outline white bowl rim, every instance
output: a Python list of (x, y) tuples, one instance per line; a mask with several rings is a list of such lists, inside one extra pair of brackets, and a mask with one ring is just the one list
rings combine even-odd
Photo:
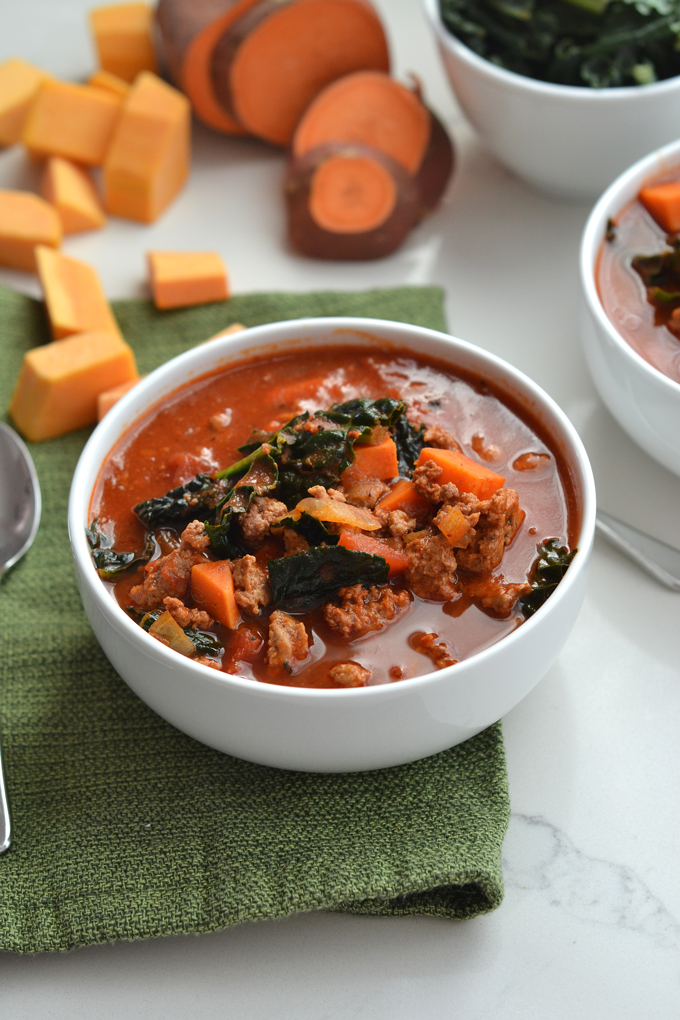
[(598, 200), (590, 213), (583, 232), (580, 253), (580, 270), (585, 296), (590, 310), (617, 348), (628, 360), (652, 382), (665, 389), (671, 394), (680, 395), (680, 383), (668, 376), (641, 356), (621, 335), (607, 315), (600, 299), (595, 280), (595, 268), (597, 256), (607, 219), (614, 213), (619, 212), (634, 196), (627, 193), (633, 186), (636, 194), (645, 179), (653, 175), (654, 170), (661, 171), (659, 164), (675, 159), (680, 171), (680, 140), (670, 143), (641, 158), (614, 180)]
[(438, 0), (421, 0), (428, 18), (439, 40), (462, 60), (475, 69), (504, 84), (515, 88), (549, 96), (583, 102), (591, 102), (595, 99), (605, 103), (624, 99), (628, 102), (636, 96), (641, 102), (645, 96), (671, 91), (680, 87), (680, 75), (675, 76), (645, 85), (631, 86), (615, 86), (608, 88), (597, 89), (586, 86), (565, 85), (543, 81), (502, 68), (477, 54), (451, 33), (442, 20)]
[[(423, 687), (441, 680), (450, 669), (453, 681), (486, 659), (494, 659), (500, 648), (524, 640), (524, 636), (538, 625), (548, 612), (555, 612), (588, 563), (594, 539), (596, 504), (594, 476), (585, 448), (575, 428), (556, 402), (540, 387), (521, 371), (485, 349), (442, 332), (406, 323), (359, 317), (318, 317), (263, 324), (249, 329), (248, 335), (256, 333), (254, 350), (266, 345), (269, 332), (277, 333), (282, 325), (291, 330), (338, 330), (374, 335), (383, 325), (404, 334), (404, 347), (413, 332), (450, 344), (487, 361), (507, 377), (509, 385), (517, 384), (536, 400), (537, 412), (546, 411), (563, 434), (555, 438), (569, 441), (576, 455), (576, 462), (570, 465), (577, 487), (581, 476), (583, 495), (579, 536), (576, 546), (579, 552), (555, 591), (541, 608), (519, 627), (486, 648), (446, 669), (385, 684), (339, 690), (291, 687), (260, 682), (250, 678), (221, 672), (186, 658), (183, 665), (191, 671), (197, 670), (204, 681), (209, 678), (216, 685), (236, 686), (259, 698), (281, 697), (318, 700), (333, 698), (399, 697), (413, 687)], [(102, 433), (113, 433), (106, 457), (124, 433), (145, 411), (137, 411), (131, 421), (126, 410), (153, 390), (168, 366), (189, 365), (206, 349), (219, 345), (227, 350), (245, 334), (237, 333), (196, 346), (164, 363), (146, 376), (113, 407), (92, 433), (81, 454), (73, 476), (68, 505), (68, 525), (72, 554), (91, 595), (102, 614), (136, 641), (151, 642), (154, 654), (176, 668), (178, 654), (150, 637), (120, 608), (95, 571), (85, 534), (83, 519), (89, 508), (92, 490), (85, 491), (84, 474), (89, 468), (90, 451), (100, 440)], [(293, 343), (292, 337), (283, 340), (275, 337), (273, 343), (285, 348)], [(169, 394), (182, 387), (183, 383), (171, 389)], [(204, 372), (220, 371), (218, 366)]]

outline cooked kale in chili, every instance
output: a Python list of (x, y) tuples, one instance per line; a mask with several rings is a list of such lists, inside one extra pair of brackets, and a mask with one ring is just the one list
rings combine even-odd
[(440, 0), (443, 21), (453, 34), (479, 55), (510, 71), (552, 83), (597, 88), (645, 85), (680, 74), (680, 0)]
[(539, 425), (480, 380), (464, 378), (443, 364), (403, 352), (333, 347), (306, 353), (303, 364), (293, 352), (268, 363), (247, 362), (183, 387), (134, 426), (107, 458), (93, 498), (90, 542), (95, 565), (131, 618), (157, 640), (205, 665), (272, 683), (322, 687), (350, 687), (389, 682), (452, 665), (510, 633), (548, 597), (567, 568), (578, 523), (569, 478)]

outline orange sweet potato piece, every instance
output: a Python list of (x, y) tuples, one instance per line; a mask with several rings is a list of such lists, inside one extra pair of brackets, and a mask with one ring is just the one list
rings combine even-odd
[(59, 216), (54, 208), (42, 198), (29, 192), (0, 190), (0, 265), (31, 271), (35, 271), (37, 266), (35, 250), (38, 244), (58, 248), (62, 238), (62, 228)]
[(491, 497), (505, 483), (505, 478), (501, 476), (456, 450), (446, 450), (431, 448), (423, 448), (417, 462), (417, 467), (432, 459), (443, 471), (437, 480), (439, 484), (453, 483), (458, 487), (459, 491), (471, 493), (483, 500)]
[(423, 497), (419, 495), (411, 481), (407, 479), (400, 479), (379, 501), (375, 509), (389, 511), (401, 510), (410, 517), (418, 519), (427, 515), (432, 510), (432, 505)]
[(403, 573), (408, 567), (410, 563), (409, 557), (401, 551), (393, 548), (386, 543), (370, 535), (342, 531), (338, 540), (338, 545), (348, 549), (383, 556), (389, 565), (389, 576), (393, 577)]
[(32, 442), (59, 436), (94, 423), (97, 418), (97, 396), (114, 383), (121, 383), (138, 377), (134, 356), (128, 345), (118, 337), (106, 332), (88, 332), (29, 350), (24, 357), (23, 365), (9, 410), (11, 416), (19, 431)]
[(11, 58), (0, 64), (0, 145), (9, 146), (19, 141), (30, 105), (43, 82), (51, 77), (41, 69), (19, 58)]
[(125, 102), (104, 162), (104, 184), (105, 206), (111, 213), (146, 223), (154, 222), (180, 190), (187, 179), (190, 161), (190, 107), (186, 98), (154, 74), (144, 72), (138, 76)]
[(220, 623), (233, 630), (237, 628), (241, 620), (239, 609), (235, 599), (233, 579), (229, 560), (216, 560), (197, 564), (192, 567), (191, 578), (191, 593), (198, 606), (206, 611)]
[(64, 234), (68, 234), (103, 228), (106, 222), (106, 218), (93, 183), (86, 170), (69, 161), (57, 156), (52, 156), (47, 161), (41, 182), (40, 189), (41, 194), (56, 210), (60, 218)]
[(672, 181), (644, 188), (640, 191), (639, 196), (641, 202), (656, 221), (666, 233), (673, 234), (680, 231), (680, 181)]
[(262, 2), (229, 26), (215, 47), (212, 64), (214, 92), (218, 101), (250, 133), (274, 144), (288, 145), (303, 112), (319, 91), (332, 81), (364, 68), (389, 71), (389, 57), (384, 32), (376, 12), (367, 0), (289, 0), (285, 5)]
[(156, 308), (163, 309), (183, 307), (228, 299), (230, 295), (226, 268), (219, 254), (215, 252), (166, 252), (152, 251), (148, 253), (149, 282)]
[(24, 125), (22, 140), (33, 156), (41, 158), (51, 155), (59, 155), (87, 165), (102, 165), (121, 110), (121, 98), (99, 88), (51, 80), (42, 84), (31, 106)]
[(130, 90), (130, 84), (126, 81), (116, 75), (105, 70), (99, 69), (90, 76), (87, 83), (89, 86), (102, 89), (115, 95), (122, 99), (126, 98)]
[(55, 339), (60, 339), (70, 335), (94, 330), (107, 332), (120, 338), (120, 332), (105, 295), (96, 270), (86, 263), (39, 245), (36, 251), (39, 276), (43, 287), (50, 325)]
[(342, 476), (342, 482), (344, 486), (349, 488), (358, 483), (373, 479), (382, 480), (390, 480), (399, 474), (396, 445), (391, 437), (388, 436), (376, 445), (358, 445), (354, 447), (355, 460), (345, 471)]
[(127, 3), (99, 7), (89, 11), (89, 18), (101, 68), (128, 82), (132, 82), (140, 71), (157, 71), (157, 65), (152, 37), (154, 11), (152, 5), (144, 3)]
[(139, 378), (134, 378), (117, 385), (100, 393), (97, 398), (97, 421), (100, 422), (105, 415), (124, 395), (140, 381)]

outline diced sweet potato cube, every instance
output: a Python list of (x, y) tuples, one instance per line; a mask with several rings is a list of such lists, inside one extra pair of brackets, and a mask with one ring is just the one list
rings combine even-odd
[(44, 82), (31, 105), (22, 134), (22, 140), (33, 156), (42, 158), (51, 155), (59, 155), (87, 165), (102, 165), (121, 109), (122, 99), (99, 88), (54, 81)]
[(166, 252), (152, 251), (148, 253), (149, 283), (156, 307), (162, 309), (182, 307), (216, 301), (226, 300), (229, 296), (229, 291), (226, 266), (217, 252)]
[(144, 3), (129, 3), (97, 7), (88, 13), (101, 68), (128, 82), (132, 82), (139, 72), (146, 70), (156, 72), (157, 66), (152, 38), (154, 10), (152, 5)]
[(97, 417), (97, 395), (114, 384), (137, 378), (137, 371), (133, 352), (123, 340), (107, 332), (88, 332), (27, 351), (9, 410), (11, 416), (19, 431), (32, 442), (59, 436), (94, 423)]
[(105, 331), (120, 338), (120, 332), (105, 295), (96, 270), (86, 263), (39, 245), (36, 251), (38, 270), (43, 289), (52, 332), (55, 339), (60, 339), (70, 335), (95, 330)]
[(64, 234), (68, 234), (102, 228), (107, 221), (93, 183), (87, 171), (70, 161), (57, 156), (51, 156), (47, 161), (40, 187), (41, 194), (56, 210), (61, 221)]
[(0, 190), (0, 265), (31, 271), (35, 271), (37, 266), (35, 248), (40, 245), (56, 248), (60, 245), (62, 237), (62, 228), (59, 216), (54, 208), (42, 198), (29, 192)]
[(30, 105), (43, 82), (51, 77), (46, 72), (20, 58), (11, 58), (0, 64), (0, 145), (9, 146), (19, 141)]
[(236, 629), (241, 619), (239, 609), (235, 599), (233, 579), (229, 560), (218, 560), (200, 563), (193, 566), (191, 574), (191, 593), (198, 606), (207, 611), (216, 621), (231, 629)]
[(505, 478), (468, 457), (459, 451), (424, 447), (417, 461), (417, 467), (433, 460), (437, 466), (441, 468), (441, 473), (437, 480), (439, 484), (453, 483), (462, 492), (472, 493), (480, 500), (487, 500), (505, 483)]
[(132, 388), (136, 385), (139, 379), (135, 378), (115, 386), (99, 394), (97, 398), (97, 421), (101, 421), (105, 414)]
[(153, 222), (176, 196), (188, 176), (190, 160), (190, 107), (186, 97), (151, 73), (145, 72), (138, 77), (125, 102), (104, 163), (104, 183), (105, 205), (109, 212), (145, 223)]
[(87, 84), (92, 87), (99, 88), (111, 93), (122, 98), (126, 98), (130, 90), (130, 84), (115, 74), (113, 74), (108, 71), (100, 69), (92, 74), (88, 80)]
[(376, 445), (354, 445), (355, 461), (343, 472), (342, 481), (345, 488), (350, 488), (358, 483), (371, 479), (388, 480), (396, 477), (399, 473), (396, 445), (392, 438), (388, 436)]
[(680, 231), (680, 183), (676, 180), (644, 188), (640, 191), (639, 199), (651, 215), (667, 234), (673, 234)]

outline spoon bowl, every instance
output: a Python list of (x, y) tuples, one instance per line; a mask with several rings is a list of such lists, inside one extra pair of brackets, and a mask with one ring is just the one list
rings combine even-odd
[[(0, 578), (24, 555), (34, 541), (39, 526), (41, 511), (41, 495), (36, 471), (31, 457), (21, 438), (9, 427), (0, 422)], [(0, 748), (0, 854), (9, 848), (11, 838), (11, 825)]]

